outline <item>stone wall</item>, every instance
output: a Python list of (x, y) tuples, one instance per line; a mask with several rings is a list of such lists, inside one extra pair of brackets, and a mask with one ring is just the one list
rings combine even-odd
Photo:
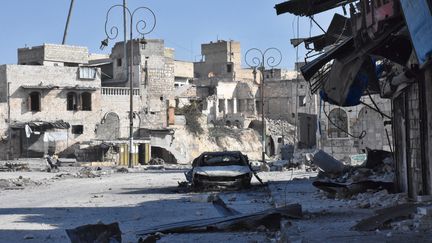
[[(37, 121), (43, 121), (52, 122), (60, 120), (67, 122), (72, 126), (79, 125), (83, 126), (83, 134), (74, 134), (71, 129), (67, 130), (67, 140), (63, 147), (57, 148), (64, 151), (68, 147), (80, 141), (86, 141), (94, 138), (97, 125), (101, 120), (102, 114), (100, 84), (100, 70), (97, 70), (97, 74), (95, 80), (84, 80), (79, 78), (78, 74), (79, 69), (70, 67), (30, 66), (24, 65), (6, 65), (6, 76), (1, 77), (0, 80), (10, 83), (11, 99), (10, 97), (11, 113), (11, 124), (22, 123)], [(91, 111), (77, 110), (67, 110), (67, 92), (75, 92), (78, 96), (82, 93), (87, 92), (91, 93)], [(40, 92), (41, 110), (37, 112), (29, 110), (29, 94), (35, 91)], [(15, 140), (19, 141), (23, 131), (17, 130), (14, 133)], [(43, 134), (32, 134), (31, 140), (37, 141), (37, 136), (43, 136)], [(15, 156), (19, 156), (19, 149), (15, 148)]]
[[(375, 111), (363, 105), (359, 105), (354, 107), (337, 107), (326, 103), (319, 116), (321, 117), (320, 124), (321, 131), (320, 129), (321, 139), (320, 137), (321, 148), (326, 152), (333, 155), (337, 159), (350, 163), (350, 155), (361, 154), (366, 153), (366, 148), (384, 150), (390, 151), (390, 149), (384, 125), (384, 120), (381, 115)], [(329, 115), (333, 109), (341, 109), (347, 117), (348, 125), (348, 132), (356, 138), (354, 138), (342, 132), (339, 133), (344, 136), (340, 137), (330, 137), (328, 132), (331, 125), (325, 113)], [(377, 95), (372, 96), (381, 111), (388, 115), (391, 115), (391, 101), (387, 99), (382, 99)], [(369, 97), (363, 97), (362, 100), (367, 104), (373, 107), (373, 104)], [(391, 140), (391, 134), (392, 128), (388, 125), (387, 128)], [(359, 136), (364, 132), (364, 137), (360, 139)]]
[[(297, 118), (296, 113), (316, 114), (315, 109), (315, 99), (314, 95), (310, 95), (307, 82), (302, 79), (300, 80), (273, 80), (265, 81), (264, 86), (264, 108), (266, 117), (273, 119), (279, 120), (281, 119), (289, 121), (291, 124), (295, 124)], [(258, 89), (256, 97), (258, 103), (261, 104), (261, 93)], [(303, 98), (305, 102), (302, 102)]]
[[(141, 120), (141, 126), (145, 128), (153, 128), (151, 129), (163, 128), (167, 126), (167, 110), (170, 103), (174, 103), (174, 78), (175, 66), (173, 57), (174, 55), (174, 50), (169, 48), (165, 48), (163, 40), (155, 39), (148, 39), (145, 47), (138, 42), (134, 42), (133, 51), (133, 58), (134, 62), (133, 73), (133, 86), (140, 89), (141, 105), (137, 110)], [(113, 47), (111, 56), (114, 64), (114, 79), (121, 80), (125, 80), (126, 77), (124, 67), (127, 63), (124, 57), (123, 42), (119, 42)], [(122, 87), (129, 87), (129, 82), (123, 82)], [(128, 53), (130, 52), (130, 45), (127, 45)], [(121, 62), (121, 67), (117, 64)]]

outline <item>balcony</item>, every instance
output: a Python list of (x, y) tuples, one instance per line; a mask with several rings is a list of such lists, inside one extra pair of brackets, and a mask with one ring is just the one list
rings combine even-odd
[[(129, 96), (130, 94), (130, 90), (129, 88), (111, 87), (102, 87), (101, 89), (102, 95), (111, 96)], [(140, 92), (139, 88), (136, 88), (132, 91), (134, 96), (139, 96), (140, 94)]]

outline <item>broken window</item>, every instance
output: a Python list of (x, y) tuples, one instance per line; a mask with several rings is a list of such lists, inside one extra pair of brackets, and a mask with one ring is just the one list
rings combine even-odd
[(40, 92), (34, 91), (29, 94), (28, 101), (28, 107), (30, 111), (37, 112), (41, 111), (41, 96)]
[(70, 92), (68, 93), (67, 94), (67, 110), (72, 111), (72, 110), (74, 111), (78, 110), (77, 94), (74, 92)]
[(116, 62), (118, 67), (122, 66), (122, 59), (120, 58), (118, 58)]
[(81, 107), (83, 111), (91, 111), (92, 107), (92, 100), (91, 93), (87, 92), (85, 92), (81, 94)]
[(328, 137), (331, 138), (345, 138), (349, 136), (347, 134), (348, 130), (348, 118), (347, 114), (344, 110), (339, 108), (335, 108), (329, 113), (328, 120), (329, 118), (328, 127)]
[(72, 125), (72, 134), (83, 134), (83, 125)]

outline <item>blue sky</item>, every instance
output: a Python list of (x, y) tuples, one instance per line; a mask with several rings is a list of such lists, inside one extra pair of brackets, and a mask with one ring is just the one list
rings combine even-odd
[[(274, 5), (285, 0), (159, 0), (127, 0), (130, 9), (142, 6), (150, 7), (157, 15), (157, 25), (155, 29), (147, 38), (163, 38), (167, 47), (176, 48), (176, 59), (192, 61), (200, 58), (200, 44), (220, 39), (241, 41), (242, 52), (254, 47), (264, 49), (268, 47), (277, 47), (283, 52), (283, 60), (280, 67), (293, 69), (296, 58), (295, 50), (290, 44), (290, 39), (295, 37), (296, 27), (296, 17), (289, 14), (276, 16)], [(1, 2), (0, 9), (0, 29), (2, 38), (0, 38), (0, 64), (13, 64), (17, 62), (17, 48), (28, 46), (34, 46), (46, 43), (61, 43), (70, 0), (15, 0)], [(103, 51), (99, 51), (100, 41), (105, 38), (104, 25), (106, 12), (112, 4), (121, 4), (123, 0), (76, 0), (69, 29), (67, 44), (74, 45), (87, 46), (91, 52), (102, 53), (108, 53), (113, 43)], [(314, 25), (310, 29), (310, 21), (306, 18), (300, 18), (300, 36), (322, 34), (318, 27)], [(326, 13), (316, 16), (316, 20), (326, 28), (331, 20), (333, 13)], [(122, 23), (119, 9), (111, 21), (118, 23), (121, 27)], [(304, 52), (300, 51), (301, 61)], [(118, 41), (122, 41), (120, 35)]]

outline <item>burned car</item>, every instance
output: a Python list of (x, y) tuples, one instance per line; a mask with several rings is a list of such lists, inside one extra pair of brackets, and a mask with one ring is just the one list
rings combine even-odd
[(253, 172), (249, 163), (248, 157), (240, 152), (234, 151), (224, 152), (206, 152), (202, 154), (193, 161), (191, 170), (186, 173), (187, 178), (194, 188), (241, 188), (250, 186), (250, 184)]

